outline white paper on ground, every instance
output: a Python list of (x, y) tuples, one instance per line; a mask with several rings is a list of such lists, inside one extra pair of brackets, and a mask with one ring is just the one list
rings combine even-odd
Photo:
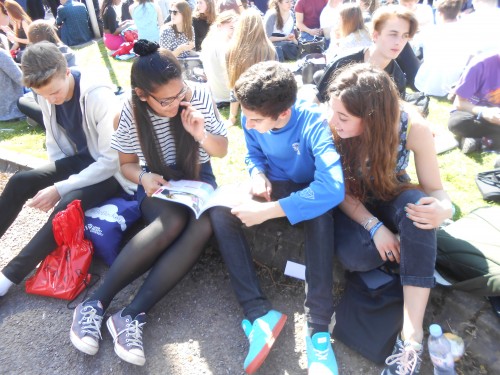
[(293, 277), (301, 280), (305, 280), (305, 269), (306, 269), (305, 265), (304, 265), (290, 261), (287, 261), (284, 273), (285, 275)]

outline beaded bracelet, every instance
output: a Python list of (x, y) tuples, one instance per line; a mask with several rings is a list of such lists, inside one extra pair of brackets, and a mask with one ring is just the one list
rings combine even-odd
[(370, 236), (372, 240), (373, 239), (375, 234), (378, 230), (383, 224), (383, 222), (379, 221), (378, 223), (371, 228), (369, 232), (370, 232)]
[(369, 224), (376, 220), (378, 221), (378, 218), (374, 216), (370, 217), (364, 224), (363, 227), (365, 230), (369, 230), (368, 229)]

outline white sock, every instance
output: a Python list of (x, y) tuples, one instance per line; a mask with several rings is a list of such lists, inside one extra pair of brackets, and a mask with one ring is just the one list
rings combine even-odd
[(14, 283), (9, 280), (1, 271), (0, 274), (0, 296), (4, 296), (8, 291), (13, 284), (14, 286)]

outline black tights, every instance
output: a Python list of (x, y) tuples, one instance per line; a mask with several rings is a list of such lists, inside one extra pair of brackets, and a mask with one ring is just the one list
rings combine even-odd
[(197, 220), (189, 209), (182, 205), (154, 198), (145, 197), (141, 205), (141, 209), (144, 219), (148, 225), (130, 240), (120, 253), (108, 272), (103, 284), (97, 289), (89, 299), (101, 301), (105, 310), (119, 291), (150, 269), (151, 270), (132, 302), (125, 310), (123, 315), (129, 315), (133, 317), (142, 312), (147, 312), (186, 275), (199, 258), (206, 243), (212, 233), (211, 223), (208, 215), (204, 214)]

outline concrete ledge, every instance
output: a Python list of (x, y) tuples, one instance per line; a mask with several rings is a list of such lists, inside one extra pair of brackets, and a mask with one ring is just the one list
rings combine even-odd
[(28, 170), (39, 167), (43, 165), (47, 164), (47, 160), (38, 158), (31, 156), (19, 153), (2, 148), (0, 148), (0, 171), (5, 172), (14, 173), (21, 170)]
[[(441, 287), (437, 287), (432, 290), (424, 321), (425, 326), (435, 322), (441, 324), (445, 331), (453, 331), (464, 339), (466, 350), (466, 368), (464, 374), (475, 374), (480, 367), (482, 374), (500, 374), (500, 320), (492, 313), (490, 303), (483, 298), (468, 293)], [(245, 232), (255, 260), (269, 267), (284, 271), (287, 260), (304, 264), (304, 239), (301, 225), (291, 227), (286, 219), (279, 219), (268, 222), (256, 227), (245, 228)], [(0, 148), (0, 171), (12, 173), (22, 170), (28, 170), (46, 164), (46, 160), (27, 156)], [(343, 271), (339, 262), (334, 263), (334, 278), (336, 284), (343, 284)]]

